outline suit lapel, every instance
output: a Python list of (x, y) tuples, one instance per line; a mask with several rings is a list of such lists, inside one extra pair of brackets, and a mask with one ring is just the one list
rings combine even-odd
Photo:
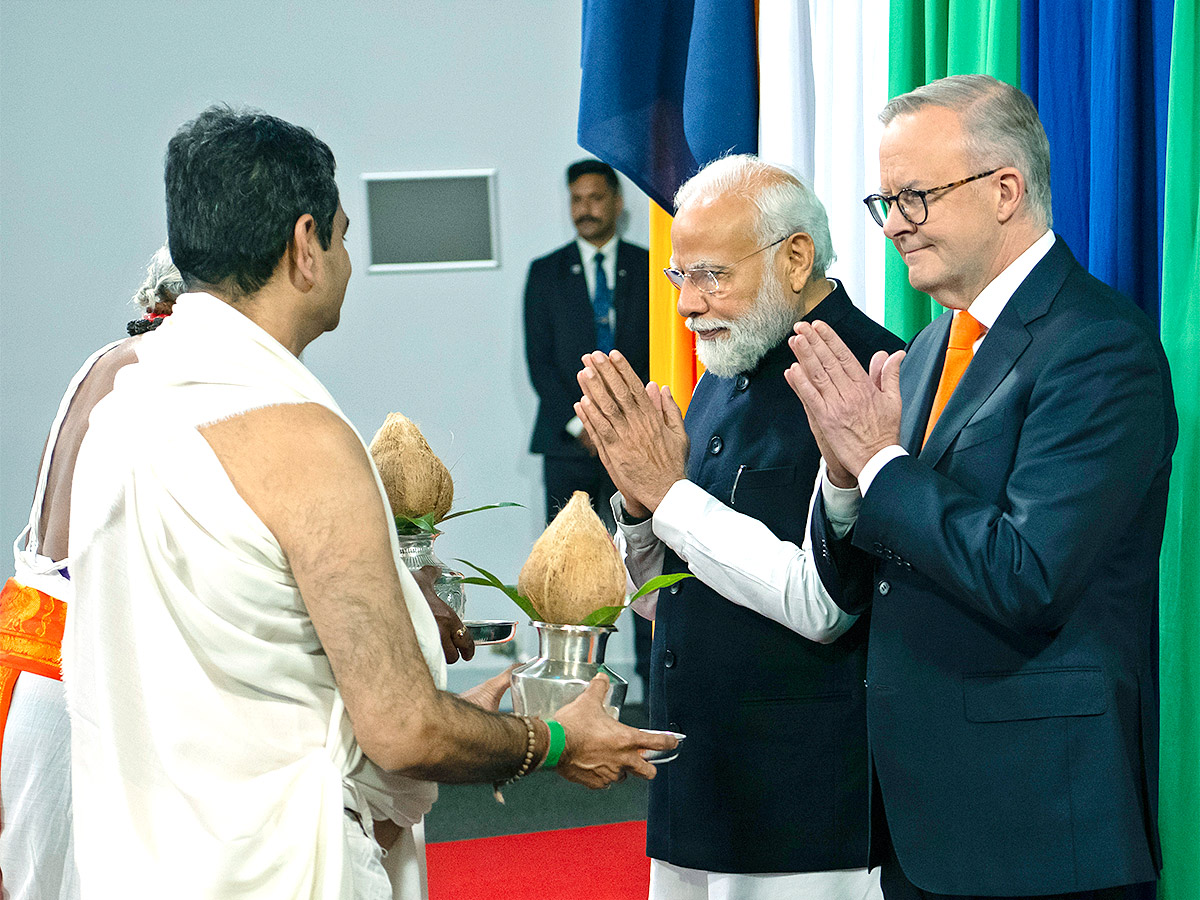
[(617, 316), (617, 322), (620, 323), (628, 293), (628, 277), (623, 265), (625, 261), (623, 257), (624, 242), (618, 240), (616, 255), (616, 269), (615, 282), (613, 288), (613, 303)]
[[(952, 441), (1006, 376), (1032, 339), (1010, 301), (987, 335), (950, 398), (920, 454), (922, 459), (936, 465)], [(937, 377), (932, 382), (936, 391)]]
[(583, 269), (582, 260), (579, 249), (576, 243), (573, 241), (565, 247), (563, 259), (563, 280), (570, 285), (570, 292), (578, 302), (582, 303), (590, 309), (590, 299), (587, 288), (587, 284)]
[[(1027, 324), (1046, 314), (1072, 267), (1078, 265), (1062, 240), (1056, 237), (1055, 243), (1015, 291), (984, 340), (944, 409), (919, 456), (931, 465), (937, 464), (957, 435), (1008, 374), (1032, 340)], [(940, 368), (925, 384), (932, 395), (940, 377)], [(941, 338), (943, 348), (948, 336), (950, 316), (942, 316), (948, 321)], [(920, 446), (920, 435), (914, 435), (915, 444), (903, 444), (910, 450)], [(921, 421), (921, 433), (928, 418), (926, 414)]]

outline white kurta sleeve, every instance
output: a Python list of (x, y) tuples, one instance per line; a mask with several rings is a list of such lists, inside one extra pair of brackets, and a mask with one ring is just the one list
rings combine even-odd
[[(625, 563), (628, 576), (627, 593), (631, 594), (652, 578), (662, 573), (666, 548), (654, 533), (651, 518), (635, 524), (627, 524), (622, 521), (624, 514), (623, 496), (618, 492), (611, 499), (610, 503), (617, 526), (615, 544)], [(657, 590), (635, 601), (632, 607), (636, 613), (650, 620), (654, 620), (657, 601)]]
[[(832, 484), (826, 475), (825, 462), (821, 459), (818, 481), (824, 504), (825, 514), (836, 539), (844, 539), (855, 523), (863, 500), (858, 487), (848, 488), (840, 488)], [(810, 516), (806, 534), (811, 528), (811, 505)]]
[[(694, 575), (726, 599), (760, 613), (811, 640), (828, 644), (847, 631), (857, 618), (842, 611), (832, 600), (821, 582), (812, 558), (810, 528), (806, 525), (803, 546), (778, 539), (762, 522), (733, 510), (688, 480), (673, 484), (656, 511), (652, 521), (654, 534), (682, 558)], [(807, 521), (811, 522), (813, 504), (824, 474), (821, 466), (809, 504)]]

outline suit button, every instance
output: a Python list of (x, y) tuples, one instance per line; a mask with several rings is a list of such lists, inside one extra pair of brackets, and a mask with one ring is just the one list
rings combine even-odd
[(878, 591), (880, 595), (885, 596), (890, 592), (890, 584), (886, 581), (881, 581), (878, 586)]
[(669, 593), (674, 595), (679, 593), (680, 589), (680, 583), (674, 583), (669, 588)]
[(715, 456), (721, 454), (723, 447), (723, 439), (718, 435), (713, 435), (708, 444), (708, 451), (710, 454)]
[(670, 722), (668, 725), (668, 729), (674, 732), (678, 733), (682, 733), (677, 723), (675, 722)]
[(673, 652), (667, 649), (664, 654), (664, 667), (669, 669), (674, 667), (675, 663), (675, 656)]
[(748, 376), (744, 374), (739, 374), (736, 379), (735, 384), (736, 390), (740, 392), (746, 390), (750, 384), (750, 380)]

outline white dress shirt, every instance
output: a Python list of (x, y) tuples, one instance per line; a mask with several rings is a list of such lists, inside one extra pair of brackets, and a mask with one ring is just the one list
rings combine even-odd
[[(610, 291), (615, 292), (617, 272), (617, 255), (619, 236), (615, 235), (600, 248), (581, 238), (575, 238), (581, 256), (583, 273), (585, 278), (589, 300), (593, 298), (595, 287), (595, 257), (597, 253), (604, 253), (603, 266)], [(584, 429), (583, 423), (577, 416), (573, 416), (565, 425), (565, 429), (573, 438), (578, 438)], [(615, 335), (616, 323), (615, 306), (609, 312), (610, 325)]]
[(586, 281), (589, 300), (594, 296), (595, 284), (595, 257), (597, 253), (604, 253), (603, 266), (610, 291), (615, 289), (615, 285), (617, 274), (617, 254), (619, 238), (615, 233), (604, 245), (597, 247), (592, 243), (581, 238), (576, 237), (576, 243), (581, 256), (583, 273)]

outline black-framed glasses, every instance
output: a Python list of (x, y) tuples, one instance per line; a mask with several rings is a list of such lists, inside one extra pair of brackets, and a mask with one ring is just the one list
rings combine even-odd
[(715, 294), (720, 288), (720, 275), (727, 275), (737, 265), (753, 256), (779, 244), (791, 236), (789, 234), (757, 249), (731, 264), (722, 268), (719, 272), (711, 269), (698, 269), (685, 272), (675, 268), (664, 268), (663, 272), (666, 276), (677, 289), (682, 290), (685, 281), (690, 280), (697, 289), (707, 294)]
[(911, 224), (918, 226), (924, 224), (928, 216), (927, 195), (952, 189), (993, 174), (1000, 169), (996, 168), (944, 185), (922, 190), (914, 189), (905, 189), (893, 195), (872, 194), (863, 200), (875, 222), (882, 227), (885, 223), (891, 206), (894, 202), (898, 207), (902, 216)]

